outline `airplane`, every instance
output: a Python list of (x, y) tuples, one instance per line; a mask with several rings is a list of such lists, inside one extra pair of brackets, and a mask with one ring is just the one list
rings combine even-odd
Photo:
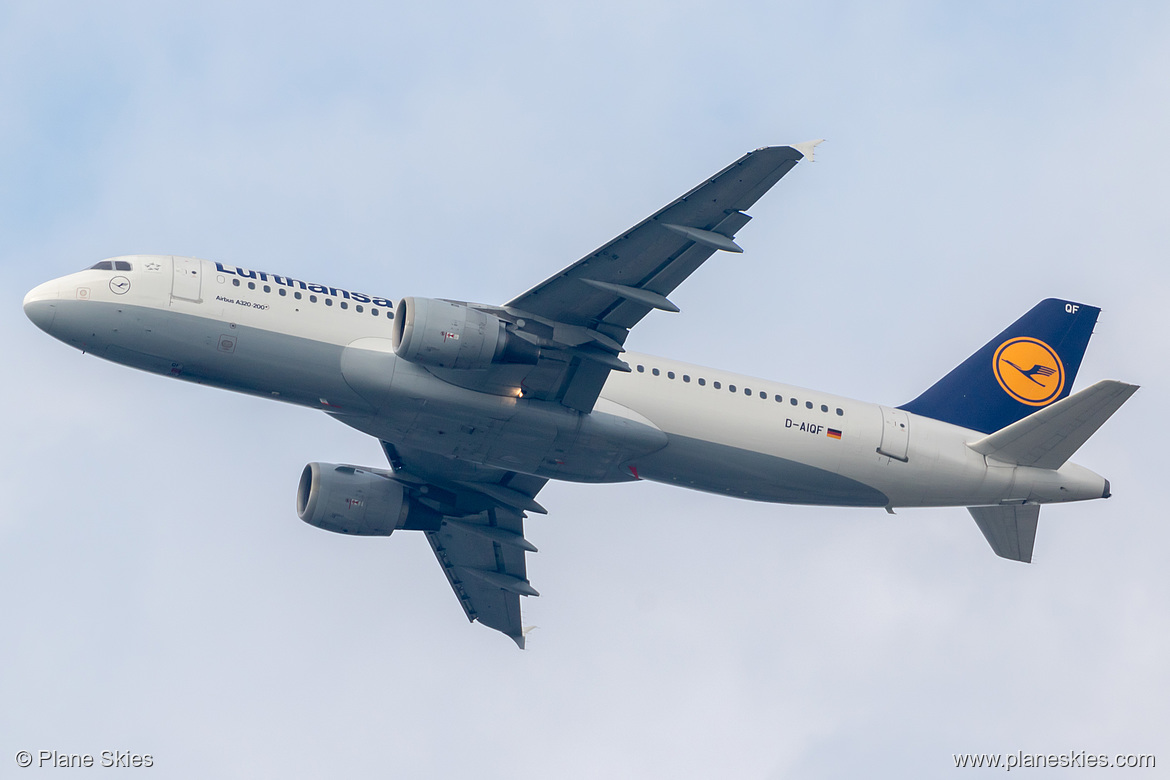
[(24, 299), (24, 312), (38, 328), (85, 353), (150, 372), (320, 410), (381, 442), (390, 469), (313, 462), (301, 472), (296, 499), (299, 518), (326, 531), (366, 537), (411, 530), (424, 532), (468, 619), (501, 632), (525, 648), (520, 597), (539, 595), (526, 576), (526, 554), (538, 551), (523, 535), (528, 513), (547, 513), (535, 498), (549, 479), (597, 483), (649, 480), (760, 502), (857, 507), (967, 507), (997, 556), (1030, 563), (1041, 505), (1110, 497), (1110, 481), (1068, 459), (1139, 388), (1109, 379), (1070, 393), (1100, 309), (1068, 300), (1044, 299), (912, 401), (898, 406), (873, 403), (625, 350), (629, 330), (651, 311), (679, 312), (667, 296), (716, 252), (742, 252), (734, 237), (751, 219), (745, 211), (821, 143), (817, 141), (752, 151), (601, 247), (501, 306), (413, 296), (393, 299), (209, 260), (167, 255), (132, 255), (112, 258), (33, 288)]

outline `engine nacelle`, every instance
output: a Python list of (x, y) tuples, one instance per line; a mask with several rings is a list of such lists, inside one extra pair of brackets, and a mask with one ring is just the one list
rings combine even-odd
[(392, 334), (392, 343), (395, 353), (405, 360), (432, 367), (456, 369), (484, 369), (494, 364), (507, 363), (536, 364), (540, 352), (536, 346), (508, 331), (503, 321), (493, 315), (464, 305), (437, 299), (406, 297), (398, 302)]
[(307, 464), (301, 475), (297, 497), (297, 511), (301, 520), (330, 532), (364, 536), (388, 536), (395, 530), (438, 530), (442, 519), (440, 514), (411, 497), (400, 483), (381, 475), (352, 466), (314, 462)]

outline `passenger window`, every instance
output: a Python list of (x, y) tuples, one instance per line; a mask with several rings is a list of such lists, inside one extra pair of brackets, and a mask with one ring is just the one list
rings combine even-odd
[(287, 292), (283, 287), (278, 290), (279, 295), (282, 297), (287, 296)]
[(298, 300), (302, 300), (302, 293), (298, 291), (294, 291), (294, 298)]
[(820, 408), (823, 413), (827, 413), (830, 409), (826, 405), (822, 404)]
[(359, 304), (355, 306), (355, 308), (356, 312), (360, 313), (364, 312), (364, 307), (360, 304)]
[(651, 373), (655, 376), (659, 376), (660, 372), (658, 368), (653, 368)]
[(311, 303), (316, 303), (317, 301), (317, 296), (315, 295), (311, 295), (310, 294), (309, 299)]
[(251, 290), (255, 290), (256, 286), (255, 283), (250, 281), (249, 283), (248, 281), (248, 288)]
[(240, 281), (237, 277), (232, 279), (233, 286), (239, 287), (240, 285)]
[(728, 388), (730, 392), (735, 393), (736, 391), (736, 386), (734, 385), (729, 385)]
[(749, 398), (752, 394), (752, 392), (750, 388), (745, 388), (744, 391), (745, 396), (749, 396)]
[(721, 383), (718, 381), (714, 381), (713, 384), (714, 389), (721, 389)]
[(642, 365), (638, 365), (636, 370), (640, 373), (644, 373), (644, 366)]
[(774, 396), (774, 400), (778, 403), (782, 403), (783, 399), (781, 395), (778, 394)]
[(340, 306), (343, 309), (348, 309), (348, 303), (345, 301), (341, 301)]
[(794, 406), (798, 405), (798, 401), (797, 399), (793, 397), (794, 398), (790, 398), (790, 404)]
[(371, 312), (373, 316), (379, 316), (380, 309), (376, 308), (372, 308)]
[(684, 382), (684, 383), (688, 383), (691, 381), (691, 377), (688, 375), (684, 374), (682, 378)]
[(700, 386), (705, 386), (706, 382), (705, 378), (699, 378), (697, 381)]
[(762, 400), (767, 400), (767, 394), (764, 392), (760, 392), (759, 395)]
[(806, 408), (811, 410), (812, 408), (813, 410), (813, 403), (810, 401), (806, 401)]
[(837, 416), (843, 416), (844, 412), (842, 408), (837, 408), (836, 411)]
[(271, 288), (268, 284), (264, 285), (263, 290), (266, 294), (271, 292)]
[(326, 306), (332, 306), (334, 301), (330, 298), (326, 298), (325, 301)]
[(669, 379), (674, 379), (676, 374), (672, 371), (668, 371), (667, 375)]

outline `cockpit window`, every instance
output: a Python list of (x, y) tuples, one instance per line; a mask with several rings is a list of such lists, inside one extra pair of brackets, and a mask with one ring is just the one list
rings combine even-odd
[(131, 262), (119, 260), (115, 261), (109, 260), (104, 260), (91, 266), (91, 270), (109, 270), (123, 271), (127, 272), (132, 270)]

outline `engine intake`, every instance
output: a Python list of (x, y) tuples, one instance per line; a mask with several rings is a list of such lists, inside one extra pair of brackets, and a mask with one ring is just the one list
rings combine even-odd
[(483, 369), (501, 363), (536, 364), (540, 352), (536, 346), (508, 331), (504, 322), (493, 315), (465, 305), (437, 299), (406, 297), (398, 302), (392, 334), (392, 344), (396, 355), (411, 362), (439, 368), (464, 369)]
[(314, 462), (307, 464), (301, 475), (297, 497), (298, 516), (305, 522), (331, 532), (364, 536), (388, 536), (395, 530), (438, 530), (443, 516), (410, 496), (401, 484), (380, 474), (352, 466)]

